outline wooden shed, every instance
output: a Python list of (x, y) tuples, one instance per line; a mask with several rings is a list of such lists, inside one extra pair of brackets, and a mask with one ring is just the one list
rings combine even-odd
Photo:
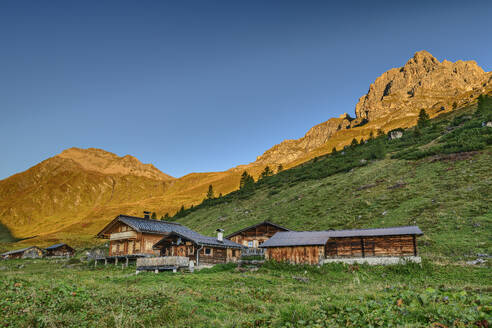
[(176, 256), (187, 257), (197, 265), (236, 262), (241, 257), (241, 249), (245, 247), (222, 237), (220, 232), (218, 237), (212, 237), (204, 236), (196, 232), (173, 232), (164, 237), (154, 245), (154, 249), (159, 250), (161, 256)]
[(119, 215), (101, 230), (97, 235), (98, 238), (104, 238), (109, 239), (110, 243), (109, 248), (109, 256), (142, 255), (157, 255), (160, 253), (153, 249), (153, 245), (157, 243), (164, 236), (174, 231), (181, 232), (193, 232), (193, 231), (177, 223), (166, 221), (123, 215)]
[(242, 229), (226, 236), (226, 238), (232, 241), (247, 247), (250, 248), (257, 248), (276, 233), (282, 231), (291, 231), (286, 228), (268, 221), (263, 222), (259, 223)]
[(36, 246), (30, 246), (32, 247), (28, 247), (3, 253), (4, 254), (0, 254), (0, 257), (4, 259), (10, 259), (31, 258), (42, 258), (44, 255), (44, 250)]
[(278, 232), (261, 246), (265, 250), (265, 258), (280, 261), (285, 261), (297, 264), (320, 264), (324, 259), (341, 258), (399, 257), (410, 256), (417, 256), (417, 244), (416, 237), (424, 233), (416, 226), (387, 228), (329, 231)]
[(60, 244), (55, 244), (46, 248), (45, 249), (47, 258), (48, 257), (70, 257), (74, 255), (75, 254), (75, 250), (71, 247), (68, 245), (64, 243), (58, 243)]

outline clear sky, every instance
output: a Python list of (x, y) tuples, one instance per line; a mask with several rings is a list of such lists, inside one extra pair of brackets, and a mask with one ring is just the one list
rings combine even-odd
[(165, 173), (180, 176), (191, 172), (223, 170), (252, 161), (265, 150), (285, 139), (302, 137), (310, 127), (345, 112), (352, 114), (358, 98), (367, 92), (370, 83), (385, 70), (403, 65), (416, 51), (426, 49), (440, 60), (474, 59), (487, 71), (492, 70), (492, 1), (308, 1), (229, 0), (165, 1), (42, 1), (2, 0), (0, 6), (0, 179), (21, 171), (70, 147), (98, 147), (121, 155), (132, 154), (145, 163), (152, 163)]

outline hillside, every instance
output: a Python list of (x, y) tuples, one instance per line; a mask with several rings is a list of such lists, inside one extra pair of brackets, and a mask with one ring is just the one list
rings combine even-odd
[[(189, 207), (201, 203), (211, 183), (216, 194), (227, 194), (238, 189), (240, 176), (245, 169), (256, 179), (267, 165), (275, 168), (281, 163), (285, 169), (294, 168), (313, 159), (330, 153), (334, 147), (339, 150), (350, 143), (354, 138), (367, 140), (371, 134), (386, 132), (396, 128), (406, 128), (416, 125), (419, 110), (424, 107), (432, 118), (445, 113), (460, 113), (462, 107), (475, 103), (478, 95), (492, 92), (492, 73), (483, 71), (475, 62), (440, 62), (426, 51), (419, 51), (403, 67), (390, 70), (382, 75), (370, 86), (368, 94), (362, 97), (357, 105), (355, 119), (345, 114), (317, 125), (309, 130), (304, 137), (296, 140), (287, 140), (269, 149), (254, 162), (222, 172), (192, 173), (179, 178), (174, 178), (160, 171), (151, 164), (144, 164), (130, 155), (120, 157), (104, 150), (71, 148), (27, 170), (0, 181), (0, 224), (4, 225), (3, 230), (9, 229), (0, 240), (11, 241), (15, 238), (30, 238), (20, 243), (35, 243), (44, 245), (62, 240), (77, 245), (92, 244), (96, 242), (93, 237), (107, 222), (120, 213), (139, 215), (145, 210), (155, 211), (159, 217), (168, 213), (172, 215), (182, 206)], [(203, 226), (195, 223), (198, 230)]]
[(421, 251), (427, 256), (439, 258), (457, 257), (463, 259), (481, 253), (492, 254), (492, 187), (492, 127), (482, 127), (482, 122), (492, 119), (492, 100), (488, 100), (488, 114), (474, 113), (475, 107), (469, 107), (457, 112), (443, 115), (433, 120), (425, 127), (405, 130), (401, 139), (389, 140), (385, 135), (369, 141), (365, 144), (348, 147), (343, 152), (321, 157), (297, 167), (263, 179), (256, 183), (253, 190), (233, 193), (190, 210), (178, 222), (211, 234), (217, 228), (225, 228), (226, 234), (266, 219), (296, 230), (334, 229), (384, 227), (417, 224), (426, 234), (421, 239)]

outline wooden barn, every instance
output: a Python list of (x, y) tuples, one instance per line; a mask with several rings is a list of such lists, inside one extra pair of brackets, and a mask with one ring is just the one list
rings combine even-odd
[(68, 245), (64, 243), (59, 243), (61, 244), (56, 244), (45, 248), (47, 258), (48, 257), (70, 257), (74, 255), (75, 254), (75, 250), (71, 247)]
[(367, 259), (381, 257), (406, 257), (417, 256), (417, 244), (416, 237), (424, 234), (416, 225), (406, 227), (400, 227), (373, 229), (326, 231), (278, 232), (261, 246), (265, 251), (265, 258), (280, 261), (284, 261), (296, 264), (319, 264), (328, 259), (339, 259), (360, 258)]
[(232, 241), (247, 247), (250, 248), (257, 248), (276, 233), (282, 231), (291, 231), (286, 228), (268, 221), (264, 221), (255, 225), (250, 226), (242, 229), (226, 236), (226, 238)]
[(44, 255), (45, 251), (42, 249), (36, 246), (32, 246), (30, 247), (24, 248), (7, 252), (0, 254), (0, 257), (4, 259), (36, 258), (42, 258)]
[(222, 237), (222, 232), (218, 230), (218, 237), (212, 237), (204, 236), (196, 232), (190, 231), (186, 232), (173, 232), (166, 236), (154, 245), (154, 249), (159, 250), (161, 256), (174, 256), (187, 257), (197, 265), (211, 265), (221, 263), (235, 262), (240, 259), (243, 246)]
[(125, 215), (119, 215), (101, 230), (97, 235), (98, 238), (104, 238), (109, 239), (109, 256), (145, 255), (157, 255), (160, 253), (153, 249), (154, 244), (161, 240), (163, 236), (168, 234), (174, 231), (179, 232), (193, 232), (193, 231), (177, 223)]

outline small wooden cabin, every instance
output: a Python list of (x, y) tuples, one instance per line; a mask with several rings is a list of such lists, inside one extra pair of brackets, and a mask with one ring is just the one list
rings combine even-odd
[(70, 257), (74, 255), (75, 254), (75, 250), (71, 247), (68, 245), (64, 243), (59, 243), (61, 244), (56, 244), (45, 248), (47, 258), (48, 257)]
[(183, 232), (187, 232), (191, 230), (177, 223), (125, 215), (119, 215), (101, 230), (97, 235), (98, 238), (102, 238), (109, 239), (109, 256), (142, 255), (157, 255), (160, 253), (153, 249), (153, 245), (162, 239), (162, 237), (174, 231)]
[(217, 238), (205, 236), (195, 232), (173, 232), (164, 237), (154, 245), (154, 249), (159, 250), (161, 256), (178, 256), (187, 257), (197, 265), (235, 262), (240, 259), (243, 246), (222, 237), (221, 232)]
[(24, 248), (7, 252), (0, 254), (0, 257), (4, 259), (36, 258), (42, 258), (44, 255), (44, 250), (36, 246), (32, 246), (30, 247)]
[(286, 228), (268, 221), (264, 221), (255, 225), (250, 226), (242, 229), (226, 236), (226, 238), (236, 243), (240, 244), (249, 248), (257, 248), (276, 233), (282, 231), (291, 231)]
[(324, 259), (339, 258), (393, 257), (417, 256), (417, 244), (416, 237), (424, 234), (416, 225), (407, 227), (401, 227), (374, 229), (327, 231), (278, 232), (261, 246), (265, 251), (265, 258), (280, 261), (284, 261), (296, 264), (320, 264)]

